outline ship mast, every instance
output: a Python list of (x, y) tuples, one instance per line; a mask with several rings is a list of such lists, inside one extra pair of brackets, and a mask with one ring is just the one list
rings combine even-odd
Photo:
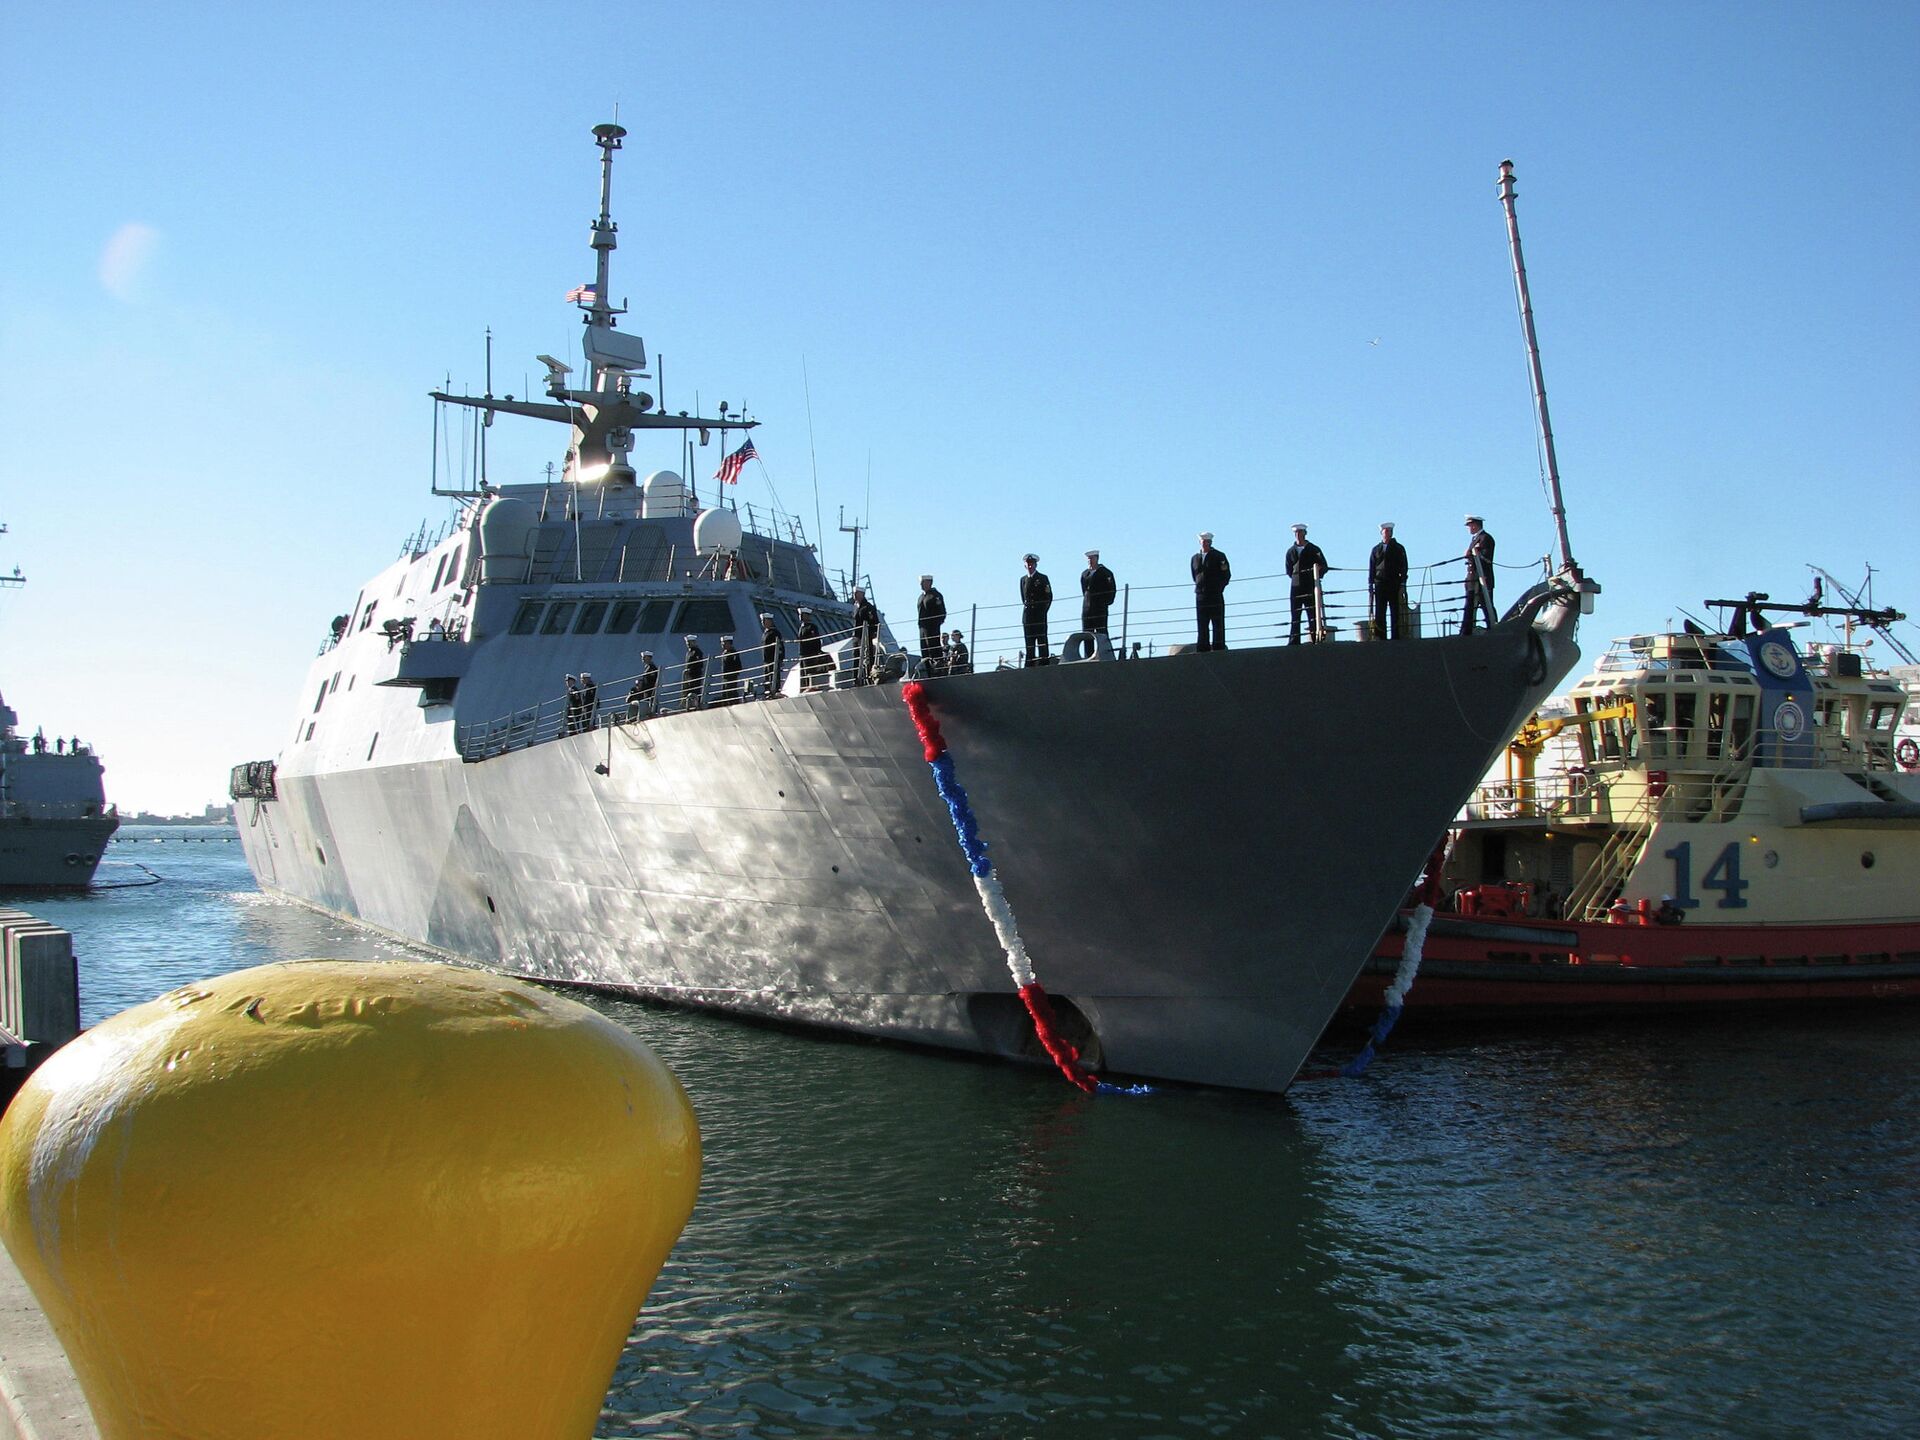
[(1506, 218), (1516, 286), (1516, 292), (1527, 352), (1538, 425), (1542, 441), (1553, 517), (1555, 522), (1561, 570), (1569, 572), (1575, 568), (1571, 551), (1552, 432), (1515, 208), (1515, 184), (1512, 160), (1505, 160), (1500, 165), (1499, 192)]

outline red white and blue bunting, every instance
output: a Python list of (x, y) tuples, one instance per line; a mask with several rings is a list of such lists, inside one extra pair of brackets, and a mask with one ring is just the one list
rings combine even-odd
[(1377, 1046), (1385, 1041), (1400, 1016), (1406, 997), (1414, 982), (1422, 959), (1425, 938), (1441, 893), (1441, 877), (1449, 841), (1444, 834), (1428, 861), (1422, 878), (1415, 891), (1416, 903), (1409, 915), (1400, 963), (1393, 981), (1384, 994), (1384, 1008), (1360, 1053), (1341, 1070), (1341, 1075), (1350, 1078), (1362, 1075), (1374, 1057)]
[(995, 875), (967, 795), (955, 776), (953, 760), (921, 683), (908, 680), (901, 690), (942, 799), (945, 803), (986, 914), (1005, 953), (1010, 972), (1044, 1048), (1065, 1077), (1086, 1093), (1140, 1094), (1151, 1092), (1148, 1086), (1116, 1086), (1098, 1079), (1082, 1063), (1079, 1050), (1060, 1033), (1057, 1018), (1039, 981), (999, 879)]

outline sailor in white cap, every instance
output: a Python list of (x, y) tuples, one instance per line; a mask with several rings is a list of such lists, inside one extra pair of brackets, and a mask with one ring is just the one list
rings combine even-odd
[(590, 673), (583, 671), (580, 676), (580, 702), (581, 728), (588, 731), (597, 726), (597, 686)]
[(825, 673), (829, 667), (811, 607), (799, 607), (800, 620), (796, 634), (797, 655), (803, 692), (824, 687)]
[(784, 640), (776, 626), (772, 613), (763, 612), (757, 616), (762, 626), (759, 673), (759, 685), (762, 698), (771, 698), (778, 693), (785, 652)]
[(1117, 582), (1111, 570), (1100, 562), (1100, 553), (1096, 548), (1085, 551), (1087, 566), (1080, 578), (1082, 597), (1081, 629), (1089, 633), (1108, 634), (1108, 611), (1117, 595)]
[(691, 711), (701, 708), (704, 701), (706, 656), (695, 635), (689, 634), (684, 637), (686, 652), (683, 669), (682, 698), (682, 709)]
[(1224, 552), (1213, 547), (1213, 532), (1200, 532), (1198, 538), (1200, 549), (1191, 557), (1190, 568), (1195, 588), (1197, 635), (1196, 651), (1224, 650), (1224, 591), (1231, 579), (1230, 565)]
[(641, 667), (628, 693), (628, 718), (630, 722), (651, 717), (655, 702), (659, 672), (651, 651), (642, 651), (641, 656)]
[(1285, 570), (1290, 579), (1290, 644), (1299, 644), (1302, 614), (1306, 614), (1310, 641), (1323, 639), (1325, 628), (1320, 585), (1328, 567), (1326, 558), (1318, 545), (1307, 539), (1307, 527), (1303, 522), (1292, 525), (1294, 540), (1285, 555)]
[(1023, 557), (1026, 572), (1020, 577), (1019, 590), (1021, 599), (1025, 666), (1051, 664), (1051, 658), (1048, 639), (1047, 624), (1053, 593), (1049, 578), (1037, 569), (1037, 555), (1030, 552)]
[(1403, 623), (1404, 590), (1409, 571), (1408, 559), (1403, 546), (1394, 538), (1394, 522), (1382, 522), (1380, 526), (1381, 541), (1371, 550), (1369, 561), (1372, 637), (1379, 640), (1404, 638)]
[(944, 667), (944, 623), (948, 612), (942, 593), (934, 586), (932, 574), (919, 575), (920, 592), (916, 604), (919, 645), (923, 665), (930, 673), (939, 674)]
[(1495, 540), (1484, 528), (1482, 518), (1470, 513), (1465, 518), (1469, 539), (1464, 557), (1466, 563), (1465, 608), (1461, 629), (1462, 635), (1471, 632), (1482, 615), (1490, 629), (1498, 618), (1493, 601)]

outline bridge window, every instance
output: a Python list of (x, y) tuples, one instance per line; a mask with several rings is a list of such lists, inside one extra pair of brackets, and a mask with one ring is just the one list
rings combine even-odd
[(574, 601), (560, 601), (553, 604), (548, 611), (541, 629), (541, 634), (548, 635), (565, 633), (577, 607)]
[(515, 635), (528, 635), (536, 631), (545, 602), (536, 600), (522, 600), (508, 633)]
[(578, 635), (594, 634), (598, 632), (608, 610), (608, 602), (600, 601), (586, 602), (581, 607), (579, 616), (571, 632)]
[(730, 603), (723, 598), (689, 599), (683, 605), (674, 627), (678, 632), (708, 635), (732, 634), (734, 629)]

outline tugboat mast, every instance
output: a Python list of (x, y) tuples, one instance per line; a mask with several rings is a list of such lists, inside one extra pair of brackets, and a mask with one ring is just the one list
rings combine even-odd
[(1532, 387), (1543, 446), (1551, 506), (1556, 528), (1561, 570), (1569, 572), (1575, 568), (1571, 551), (1552, 432), (1515, 208), (1515, 184), (1512, 160), (1505, 160), (1500, 165), (1499, 193), (1505, 214), (1509, 234), (1517, 297), (1528, 357)]

